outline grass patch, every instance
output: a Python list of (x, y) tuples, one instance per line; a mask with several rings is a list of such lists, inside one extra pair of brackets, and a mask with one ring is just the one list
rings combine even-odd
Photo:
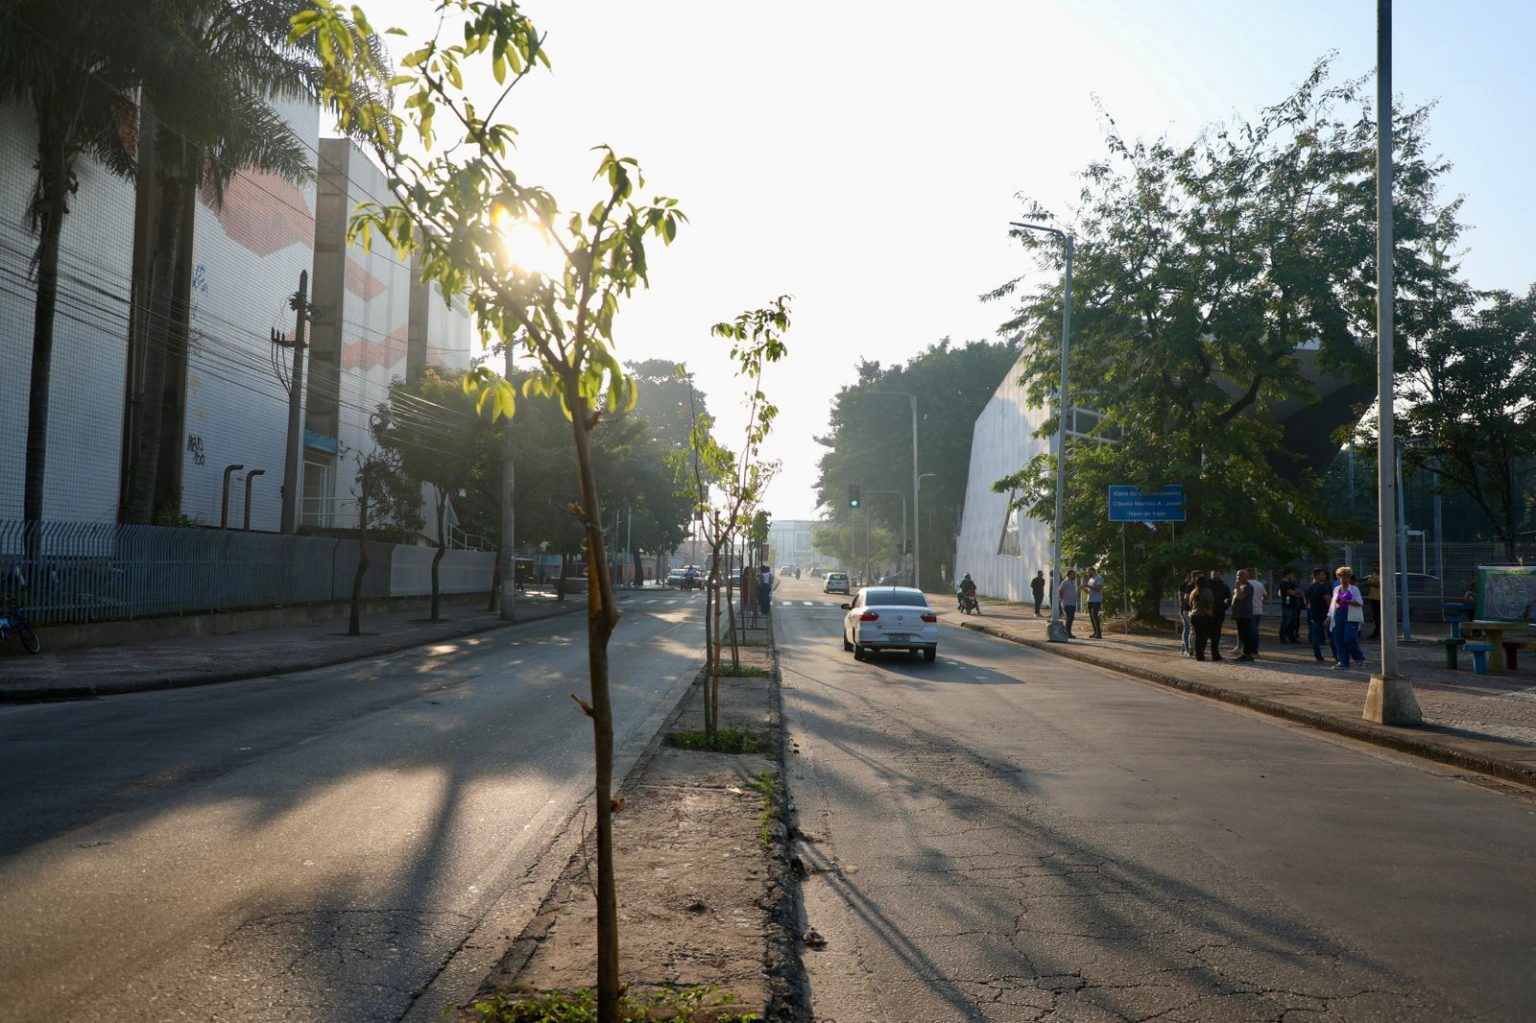
[[(625, 996), (620, 999), (619, 1016), (621, 1023), (755, 1023), (761, 1018), (755, 1013), (729, 1011), (735, 1000), (735, 995), (719, 992), (712, 986), (653, 993), (645, 997)], [(590, 989), (582, 989), (570, 994), (515, 995), (499, 994), (471, 1005), (471, 1018), (490, 1023), (597, 1023), (596, 993)]]
[(735, 665), (722, 663), (718, 673), (723, 677), (753, 678), (766, 677), (770, 674), (767, 668), (754, 665)]
[(773, 840), (772, 825), (774, 810), (774, 795), (777, 777), (771, 772), (761, 772), (753, 779), (752, 786), (763, 795), (763, 808), (760, 818), (760, 843), (765, 850), (771, 849)]
[(761, 734), (742, 726), (731, 726), (717, 730), (712, 739), (704, 730), (688, 730), (670, 733), (667, 738), (668, 744), (683, 749), (730, 753), (757, 753), (765, 750), (766, 744)]

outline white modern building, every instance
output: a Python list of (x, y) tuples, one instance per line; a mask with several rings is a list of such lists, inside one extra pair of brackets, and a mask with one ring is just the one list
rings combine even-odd
[(1029, 580), (1041, 569), (1051, 576), (1051, 526), (1009, 507), (1014, 495), (992, 491), (992, 483), (1017, 471), (1040, 452), (1055, 457), (1055, 439), (1033, 436), (1048, 416), (1047, 410), (1029, 407), (1021, 378), (1021, 364), (1013, 365), (974, 424), (963, 514), (955, 552), (954, 570), (957, 578), (969, 572), (982, 594), (998, 599), (1029, 600)]
[[(303, 524), (346, 527), (356, 524), (355, 455), (372, 449), (368, 415), (387, 398), (390, 382), (429, 366), (465, 370), (478, 350), (478, 335), (462, 302), (448, 303), (390, 250), (368, 251), (346, 241), (347, 221), (358, 201), (388, 198), (381, 172), (346, 140), (319, 139), (320, 110), (300, 101), (276, 106), (314, 156), (310, 180), (295, 185), (273, 175), (241, 172), (228, 185), (221, 205), (202, 193), (190, 219), (191, 246), (176, 287), (185, 298), (187, 341), (185, 364), (171, 367), (161, 460), (168, 493), (179, 496), (179, 514), (206, 525), (242, 528), (247, 504), (253, 531), (276, 531), (281, 519), (292, 349), (273, 344), (274, 331), (292, 338), (297, 325), (291, 303), (303, 272), (309, 273), (310, 353), (305, 390)], [(143, 230), (135, 231), (144, 203), (132, 185), (82, 157), (77, 166), (79, 186), (64, 224), (53, 360), (43, 518), (55, 522), (113, 522), (123, 509), (124, 478), (135, 447), (127, 438), (137, 401), (135, 338), (135, 290), (145, 270)], [(5, 357), (0, 379), (0, 496), (0, 521), (22, 518), (35, 290), (32, 261), (37, 245), (29, 220), (37, 136), (29, 105), (0, 104), (0, 336)]]

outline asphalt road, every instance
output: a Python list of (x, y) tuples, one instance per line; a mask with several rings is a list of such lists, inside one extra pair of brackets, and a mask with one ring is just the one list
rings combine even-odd
[[(944, 627), (937, 664), (892, 655), (861, 664), (840, 649), (840, 610), (803, 604), (775, 609), (792, 749), (788, 784), (807, 842), (806, 921), (828, 944), (806, 952), (814, 1003), (820, 1023), (938, 1023), (955, 1020), (1307, 1020), (1530, 1020), (1536, 1012), (1536, 800), (1529, 792), (1460, 777), (1454, 772), (1157, 687), (963, 630)], [(786, 598), (831, 601), (802, 582), (780, 591)]]
[[(7, 1021), (308, 1021), (312, 1023), (438, 1019), (443, 1004), (469, 996), (564, 865), (591, 801), (591, 727), (568, 694), (587, 692), (584, 618), (573, 614), (367, 662), (297, 675), (79, 703), (0, 707), (0, 1019)], [(681, 695), (699, 662), (701, 596), (633, 598), (611, 646), (621, 771), (632, 764)]]

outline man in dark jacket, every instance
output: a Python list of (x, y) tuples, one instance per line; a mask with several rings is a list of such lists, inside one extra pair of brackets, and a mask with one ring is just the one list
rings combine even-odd
[(1328, 629), (1329, 606), (1331, 601), (1332, 591), (1327, 570), (1322, 568), (1317, 568), (1312, 571), (1312, 580), (1305, 590), (1306, 611), (1309, 629), (1309, 641), (1314, 651), (1315, 659), (1319, 662), (1324, 661), (1323, 648), (1324, 644), (1329, 642)]
[(1211, 572), (1208, 584), (1212, 591), (1215, 620), (1213, 636), (1217, 644), (1221, 643), (1222, 631), (1230, 603), (1232, 591), (1230, 587), (1224, 580), (1222, 570), (1218, 569)]
[(1036, 576), (1031, 581), (1030, 585), (1033, 596), (1035, 617), (1041, 617), (1041, 610), (1046, 586), (1046, 582), (1043, 570), (1038, 570)]

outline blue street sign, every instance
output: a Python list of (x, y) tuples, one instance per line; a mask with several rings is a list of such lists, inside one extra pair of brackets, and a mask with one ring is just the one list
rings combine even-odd
[(1108, 490), (1108, 521), (1113, 522), (1155, 522), (1160, 521), (1181, 522), (1186, 520), (1184, 485), (1170, 484), (1155, 490), (1145, 490), (1134, 485), (1109, 485)]

